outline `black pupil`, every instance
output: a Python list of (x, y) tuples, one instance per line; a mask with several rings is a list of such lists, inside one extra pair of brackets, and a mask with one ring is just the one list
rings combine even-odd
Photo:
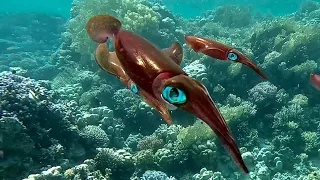
[(176, 88), (172, 88), (170, 91), (170, 97), (173, 98), (177, 98), (177, 97), (179, 93), (177, 89)]

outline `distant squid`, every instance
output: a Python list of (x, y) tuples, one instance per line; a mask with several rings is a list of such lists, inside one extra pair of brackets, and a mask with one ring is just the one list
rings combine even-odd
[(185, 35), (185, 40), (187, 45), (188, 45), (196, 52), (200, 52), (214, 58), (222, 60), (227, 60), (241, 63), (249, 67), (259, 74), (262, 78), (267, 80), (268, 79), (258, 67), (247, 57), (237, 50), (216, 41), (200, 37), (193, 36), (189, 36)]
[[(151, 104), (155, 102), (152, 106), (156, 108), (161, 114), (167, 116), (167, 108), (179, 108), (193, 114), (205, 122), (217, 135), (226, 147), (236, 163), (244, 172), (248, 173), (248, 170), (242, 158), (239, 150), (224, 119), (209, 94), (205, 86), (199, 81), (189, 77), (187, 73), (183, 71), (179, 65), (182, 59), (182, 53), (170, 53), (170, 49), (162, 51), (161, 49), (142, 37), (134, 33), (121, 28), (121, 22), (113, 16), (107, 15), (98, 15), (93, 17), (88, 21), (86, 29), (91, 39), (98, 43), (105, 43), (110, 38), (112, 38), (115, 46), (115, 53), (109, 53), (105, 47), (105, 44), (98, 46), (96, 53), (96, 59), (101, 68), (108, 72), (117, 76), (129, 88), (134, 91), (136, 88), (145, 101)], [(239, 52), (222, 44), (207, 39), (191, 36), (185, 36), (187, 42), (195, 51), (200, 52), (215, 58), (223, 60), (231, 60), (240, 62), (252, 68), (265, 79), (267, 79), (259, 69), (249, 59)], [(168, 118), (169, 125), (172, 121)], [(179, 63), (175, 62), (178, 58)], [(132, 87), (133, 83), (135, 87)]]
[(310, 76), (310, 81), (313, 86), (318, 90), (320, 90), (320, 75), (314, 74), (316, 73), (311, 73)]

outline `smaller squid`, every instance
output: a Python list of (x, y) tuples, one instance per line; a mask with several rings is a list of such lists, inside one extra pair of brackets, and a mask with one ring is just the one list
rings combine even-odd
[[(142, 97), (145, 102), (154, 108), (160, 113), (162, 117), (169, 125), (173, 125), (172, 119), (168, 110), (174, 110), (174, 108), (162, 102), (151, 96), (142, 89), (137, 86), (129, 77), (125, 72), (121, 66), (121, 64), (115, 52), (109, 52), (107, 48), (106, 43), (100, 43), (96, 49), (95, 54), (94, 53), (96, 62), (102, 70), (119, 78), (120, 81), (129, 89), (134, 93)], [(183, 57), (183, 51), (181, 46), (178, 42), (174, 42), (168, 49), (163, 50), (168, 56), (172, 58), (173, 61), (180, 65)]]
[(192, 36), (185, 35), (185, 40), (187, 45), (191, 47), (196, 53), (200, 52), (207, 55), (208, 56), (221, 60), (227, 60), (241, 63), (249, 67), (259, 74), (263, 79), (268, 80), (268, 79), (258, 67), (247, 57), (237, 50), (216, 41), (200, 37)]
[(313, 86), (318, 90), (320, 90), (320, 75), (314, 74), (316, 73), (311, 73), (310, 76), (310, 81)]

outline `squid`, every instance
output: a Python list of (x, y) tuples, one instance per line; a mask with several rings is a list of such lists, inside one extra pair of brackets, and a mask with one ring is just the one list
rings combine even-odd
[[(94, 53), (96, 62), (102, 70), (117, 77), (124, 85), (134, 93), (142, 97), (145, 102), (149, 105), (156, 109), (161, 115), (163, 120), (164, 120), (170, 125), (174, 124), (168, 110), (174, 110), (174, 108), (168, 106), (164, 103), (151, 96), (144, 91), (135, 84), (124, 71), (117, 56), (115, 52), (109, 52), (105, 43), (100, 43), (96, 49), (95, 54)], [(183, 55), (183, 51), (181, 46), (178, 42), (174, 42), (168, 49), (163, 50), (168, 56), (172, 58), (173, 61), (180, 65), (182, 60)]]
[(178, 108), (193, 114), (206, 123), (212, 129), (222, 142), (235, 162), (245, 173), (249, 172), (242, 158), (238, 147), (223, 117), (210, 96), (205, 86), (199, 81), (190, 77), (182, 69), (170, 56), (148, 40), (128, 30), (122, 29), (120, 21), (115, 17), (108, 15), (97, 15), (88, 20), (86, 29), (89, 36), (95, 43), (105, 43), (109, 38), (113, 39), (115, 50), (115, 54), (120, 62), (122, 69), (126, 74), (136, 85), (136, 86), (150, 97), (154, 98), (170, 107)]
[(184, 38), (186, 42), (186, 44), (192, 48), (195, 52), (200, 52), (215, 59), (232, 61), (241, 63), (251, 68), (252, 69), (263, 78), (263, 79), (268, 80), (268, 79), (260, 69), (247, 57), (243, 54), (237, 50), (233, 48), (213, 40), (208, 39), (200, 37), (192, 36), (185, 35)]
[(313, 86), (318, 90), (320, 90), (320, 75), (314, 73), (310, 73), (310, 81), (312, 85)]

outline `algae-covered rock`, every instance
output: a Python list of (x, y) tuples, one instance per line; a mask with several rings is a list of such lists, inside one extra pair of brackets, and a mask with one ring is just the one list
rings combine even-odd
[(108, 148), (98, 148), (97, 150), (99, 151), (97, 155), (95, 156), (94, 160), (95, 164), (95, 168), (101, 172), (102, 174), (106, 174), (108, 173), (107, 169), (110, 169), (111, 175), (111, 177), (120, 177), (122, 178), (119, 178), (124, 180), (129, 178), (132, 174), (134, 170), (134, 161), (132, 155), (128, 152), (122, 149), (116, 150)]
[(206, 124), (199, 120), (195, 122), (193, 126), (189, 126), (181, 130), (177, 137), (178, 141), (180, 141), (183, 148), (187, 148), (191, 146), (197, 142), (198, 141), (202, 142), (203, 141), (210, 139), (213, 139), (215, 136), (213, 132), (210, 127)]

